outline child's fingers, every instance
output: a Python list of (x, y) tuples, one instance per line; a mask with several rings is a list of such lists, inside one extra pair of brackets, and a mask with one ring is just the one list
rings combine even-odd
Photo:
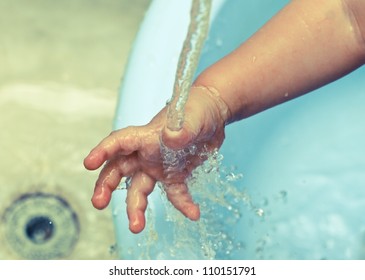
[(128, 156), (121, 156), (114, 159), (108, 162), (101, 171), (95, 185), (94, 193), (92, 198), (92, 202), (95, 208), (99, 209), (103, 209), (109, 204), (111, 197), (112, 192), (116, 189), (120, 182), (123, 177), (130, 176), (138, 169), (139, 165), (137, 158), (133, 154)]
[(186, 185), (187, 184), (181, 183), (177, 183), (179, 184), (173, 184), (165, 186), (166, 195), (169, 200), (174, 206), (179, 211), (188, 218), (195, 221), (199, 219), (200, 217), (200, 210), (198, 205), (194, 203)]
[(128, 127), (120, 130), (114, 131), (107, 137), (102, 140), (89, 154), (84, 160), (84, 166), (90, 170), (94, 170), (98, 168), (106, 161), (112, 158), (117, 154), (122, 155), (128, 155), (140, 149), (142, 140), (139, 131), (140, 128), (134, 127)]
[(145, 212), (147, 205), (147, 198), (149, 194), (153, 191), (156, 181), (149, 176), (145, 173), (141, 172), (137, 172), (133, 175), (130, 187), (128, 188), (126, 201), (127, 203), (127, 211), (129, 222), (129, 226), (130, 230), (134, 233), (139, 233), (144, 229), (145, 225)]

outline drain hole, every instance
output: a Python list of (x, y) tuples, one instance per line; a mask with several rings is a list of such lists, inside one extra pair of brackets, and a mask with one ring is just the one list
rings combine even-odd
[(52, 238), (54, 231), (54, 225), (52, 221), (47, 217), (43, 216), (39, 216), (39, 217), (32, 218), (26, 225), (26, 229), (25, 229), (27, 237), (34, 243), (37, 244), (42, 244), (46, 242)]
[(0, 224), (0, 233), (4, 232), (6, 239), (12, 250), (18, 254), (21, 258), (28, 259), (53, 259), (64, 258), (71, 253), (78, 240), (80, 227), (78, 217), (71, 207), (64, 198), (51, 194), (37, 192), (35, 193), (28, 193), (21, 196), (12, 203), (5, 211)]

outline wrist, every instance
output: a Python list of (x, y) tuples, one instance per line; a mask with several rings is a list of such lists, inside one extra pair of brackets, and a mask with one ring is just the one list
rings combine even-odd
[(225, 101), (221, 96), (219, 91), (215, 88), (211, 86), (207, 86), (195, 85), (195, 83), (192, 87), (192, 91), (198, 90), (201, 93), (205, 94), (212, 100), (216, 107), (219, 117), (223, 123), (224, 125), (228, 124), (232, 122), (232, 113), (228, 105)]

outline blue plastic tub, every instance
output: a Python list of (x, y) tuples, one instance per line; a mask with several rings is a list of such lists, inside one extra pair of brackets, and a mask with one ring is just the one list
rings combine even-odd
[[(214, 209), (215, 223), (202, 228), (196, 223), (183, 221), (183, 225), (170, 219), (170, 215), (179, 215), (171, 209), (166, 210), (158, 187), (149, 199), (150, 207), (146, 229), (143, 233), (136, 235), (129, 232), (125, 209), (125, 190), (118, 190), (113, 197), (113, 211), (120, 259), (200, 259), (204, 258), (233, 259), (365, 259), (365, 128), (363, 124), (365, 119), (365, 71), (363, 67), (344, 78), (314, 92), (227, 127), (226, 139), (221, 151), (224, 157), (223, 166), (238, 168), (234, 172), (243, 174), (242, 179), (233, 182), (236, 189), (244, 194), (235, 205), (239, 207), (239, 218), (228, 224), (223, 224), (237, 213), (221, 208)], [(190, 1), (155, 0), (151, 4), (134, 45), (122, 86), (114, 125), (115, 129), (131, 125), (145, 124), (162, 108), (171, 95), (178, 58), (189, 20)], [(198, 73), (243, 42), (289, 1), (274, 0), (216, 1), (213, 5), (210, 33), (202, 54)]]

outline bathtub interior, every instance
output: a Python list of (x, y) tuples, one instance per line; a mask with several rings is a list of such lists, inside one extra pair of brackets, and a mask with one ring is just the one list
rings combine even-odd
[[(125, 190), (118, 190), (113, 197), (113, 211), (117, 237), (119, 257), (137, 259), (141, 258), (184, 259), (194, 258), (243, 259), (361, 259), (365, 257), (365, 221), (362, 214), (365, 208), (365, 176), (363, 171), (365, 167), (364, 150), (365, 131), (361, 124), (364, 118), (363, 106), (365, 99), (364, 69), (359, 69), (344, 78), (307, 95), (228, 126), (225, 142), (222, 147), (223, 165), (234, 173), (238, 179), (230, 183), (240, 194), (233, 198), (237, 212), (232, 212), (233, 207), (208, 208), (214, 221), (192, 223), (183, 218), (169, 205), (164, 206), (163, 197), (158, 189), (151, 195), (147, 212), (147, 229), (137, 236), (128, 232), (128, 223), (125, 216)], [(188, 13), (188, 7), (169, 4), (165, 1), (154, 0), (136, 40), (120, 95), (114, 128), (145, 123), (162, 107), (171, 94), (177, 59), (188, 19), (181, 14)], [(235, 48), (252, 34), (289, 1), (223, 1), (213, 1), (213, 14), (210, 32), (199, 65), (198, 73)], [(137, 112), (130, 109), (139, 106), (141, 97), (146, 101), (143, 108)], [(196, 198), (200, 204), (204, 205), (206, 197)], [(172, 42), (166, 48), (166, 38), (170, 38)], [(239, 217), (226, 224), (236, 213)], [(141, 75), (144, 83), (136, 83)], [(158, 6), (165, 5), (165, 14)], [(223, 180), (229, 180), (225, 172)], [(213, 190), (207, 187), (206, 194)]]
[(129, 1), (67, 1), (56, 2), (47, 0), (37, 1), (0, 1), (0, 62), (0, 120), (1, 140), (0, 181), (1, 185), (0, 208), (0, 259), (116, 259), (113, 249), (115, 239), (110, 211), (98, 211), (91, 206), (90, 200), (97, 173), (86, 172), (82, 164), (83, 158), (98, 141), (110, 132), (121, 73), (131, 44), (148, 3), (142, 0), (130, 5)]

